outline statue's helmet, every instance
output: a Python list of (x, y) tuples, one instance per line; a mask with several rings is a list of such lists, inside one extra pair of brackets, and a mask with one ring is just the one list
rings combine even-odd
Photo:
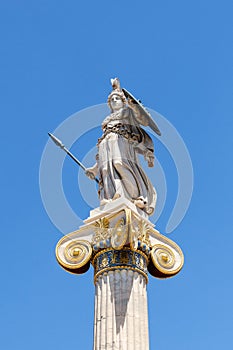
[(115, 95), (119, 96), (124, 104), (128, 103), (127, 102), (127, 100), (120, 86), (120, 82), (118, 78), (113, 78), (115, 79), (111, 79), (111, 84), (113, 89), (111, 93), (109, 94), (107, 102), (112, 112), (111, 99), (114, 94)]

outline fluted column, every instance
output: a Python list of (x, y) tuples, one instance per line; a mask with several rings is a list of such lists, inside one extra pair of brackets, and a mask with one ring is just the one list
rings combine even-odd
[(136, 271), (129, 269), (117, 269), (112, 271), (107, 271), (97, 277), (95, 288), (95, 311), (94, 334), (94, 350), (149, 350), (148, 320), (148, 315), (146, 282), (146, 277)]

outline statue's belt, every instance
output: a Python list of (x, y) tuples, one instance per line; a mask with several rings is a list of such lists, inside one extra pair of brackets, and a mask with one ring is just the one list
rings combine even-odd
[(139, 143), (140, 141), (140, 135), (134, 133), (129, 130), (129, 127), (126, 126), (120, 123), (113, 126), (108, 126), (104, 129), (104, 133), (103, 134), (98, 140), (97, 146), (98, 145), (99, 145), (106, 136), (111, 133), (115, 133), (122, 136), (128, 140), (130, 142), (134, 143)]

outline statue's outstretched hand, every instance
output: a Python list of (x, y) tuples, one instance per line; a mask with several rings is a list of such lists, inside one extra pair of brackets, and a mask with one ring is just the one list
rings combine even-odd
[(98, 168), (97, 163), (92, 167), (88, 168), (87, 167), (85, 173), (87, 177), (88, 177), (92, 180), (95, 180), (96, 177), (98, 172)]
[(94, 173), (88, 170), (85, 171), (86, 176), (92, 180), (96, 179), (95, 178), (95, 177)]

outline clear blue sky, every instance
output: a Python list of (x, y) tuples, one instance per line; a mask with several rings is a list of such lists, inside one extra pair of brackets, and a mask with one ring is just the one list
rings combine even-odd
[[(174, 349), (185, 350), (233, 348), (232, 326), (233, 322), (232, 298), (233, 292), (233, 283), (231, 275), (233, 238), (232, 233), (233, 198), (232, 189), (233, 170), (232, 159), (233, 140), (232, 133), (232, 93), (233, 79), (232, 14), (233, 6), (231, 1), (187, 1), (183, 0), (147, 1), (70, 1), (39, 0), (31, 1), (1, 0), (0, 5), (0, 37), (1, 141), (1, 248), (1, 348), (5, 350), (25, 349), (92, 349), (94, 295), (93, 270), (82, 276), (74, 276), (63, 271), (56, 262), (54, 252), (55, 245), (62, 235), (50, 221), (41, 202), (38, 181), (40, 158), (47, 139), (47, 132), (53, 130), (70, 115), (86, 107), (105, 102), (110, 89), (109, 79), (118, 75), (123, 85), (143, 100), (144, 104), (163, 114), (178, 130), (188, 147), (193, 163), (195, 178), (194, 193), (189, 211), (180, 225), (170, 236), (180, 245), (185, 255), (185, 264), (182, 272), (172, 279), (164, 281), (151, 278), (148, 287), (151, 349), (164, 350), (170, 347)], [(168, 183), (168, 198), (163, 214), (157, 224), (158, 229), (163, 232), (175, 198), (177, 179)], [(164, 155), (164, 149), (157, 144), (157, 156), (165, 171), (176, 174)], [(88, 217), (88, 207), (82, 207), (79, 196), (73, 197), (71, 189), (67, 187), (72, 202)], [(76, 176), (76, 167), (67, 160), (65, 169)]]

